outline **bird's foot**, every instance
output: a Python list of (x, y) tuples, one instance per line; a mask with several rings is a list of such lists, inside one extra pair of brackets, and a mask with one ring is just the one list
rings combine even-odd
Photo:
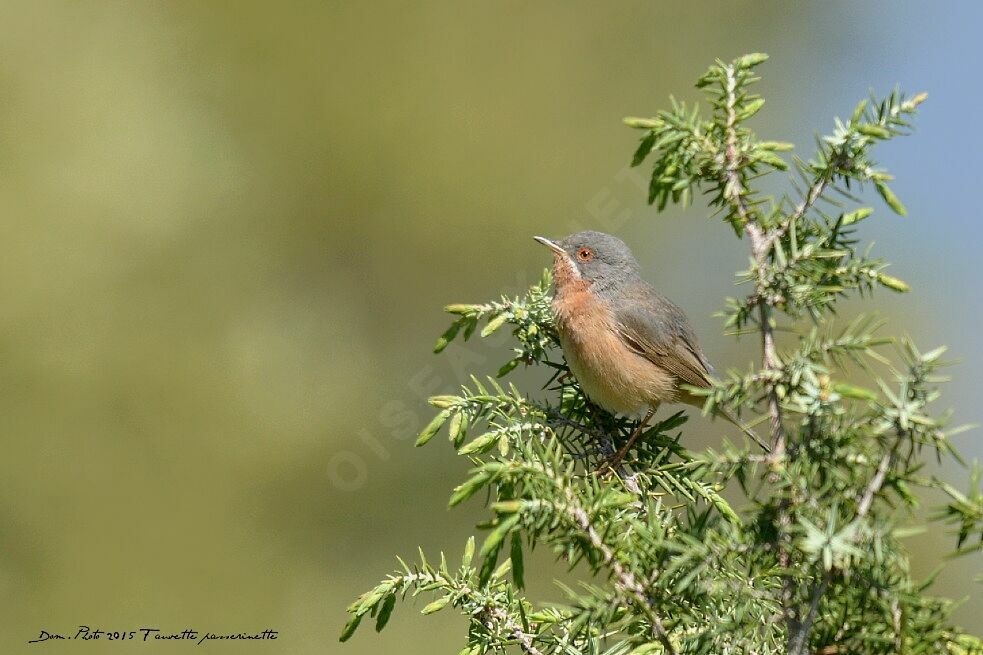
[(616, 470), (624, 477), (625, 473), (622, 462), (629, 450), (647, 426), (656, 410), (652, 407), (646, 414), (635, 429), (625, 444), (612, 456), (605, 461), (603, 461), (597, 470), (597, 474), (601, 474), (606, 470)]
[(604, 476), (615, 473), (620, 474), (622, 477), (627, 473), (622, 463), (624, 456), (622, 453), (615, 453), (601, 460), (598, 466), (595, 470), (595, 475)]

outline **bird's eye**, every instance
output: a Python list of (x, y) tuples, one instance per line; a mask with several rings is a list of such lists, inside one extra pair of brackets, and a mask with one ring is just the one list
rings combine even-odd
[(589, 248), (584, 247), (578, 250), (578, 258), (582, 261), (590, 261), (594, 256), (593, 251)]

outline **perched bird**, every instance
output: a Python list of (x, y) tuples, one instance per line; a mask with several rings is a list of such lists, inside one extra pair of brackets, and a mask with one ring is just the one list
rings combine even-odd
[[(534, 238), (554, 252), (554, 297), (552, 303), (561, 346), (569, 368), (590, 400), (612, 413), (644, 417), (638, 427), (612, 459), (611, 467), (619, 463), (646, 426), (660, 404), (682, 402), (701, 408), (705, 399), (684, 389), (680, 385), (704, 388), (711, 386), (712, 369), (684, 312), (641, 278), (638, 263), (625, 243), (616, 237), (601, 232), (584, 231), (556, 241), (541, 237)], [(722, 413), (725, 418), (737, 425), (762, 446), (761, 441), (729, 415)]]

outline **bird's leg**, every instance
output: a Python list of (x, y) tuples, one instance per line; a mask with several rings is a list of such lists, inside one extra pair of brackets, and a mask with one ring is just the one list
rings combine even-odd
[(585, 407), (587, 414), (589, 423), (596, 429), (588, 433), (596, 438), (600, 452), (604, 455), (609, 455), (614, 453), (613, 439), (611, 433), (611, 427), (607, 420), (607, 418), (599, 407), (588, 401)]
[[(608, 416), (603, 410), (588, 399), (586, 403), (586, 407), (591, 417), (592, 422), (600, 428), (598, 432), (586, 432), (597, 438), (601, 465), (596, 471), (600, 472), (606, 469), (604, 462), (613, 461), (613, 456), (615, 452), (614, 441), (611, 433), (617, 430), (609, 423)], [(622, 478), (627, 477), (627, 472), (621, 464), (613, 468)]]
[(633, 444), (645, 429), (655, 413), (659, 405), (655, 405), (649, 409), (626, 443), (607, 461), (597, 470), (601, 471), (608, 469), (615, 469), (620, 467), (621, 462)]

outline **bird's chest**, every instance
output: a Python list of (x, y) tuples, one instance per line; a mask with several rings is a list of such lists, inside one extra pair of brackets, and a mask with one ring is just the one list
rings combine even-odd
[(613, 314), (602, 301), (584, 289), (570, 289), (555, 296), (553, 304), (561, 346), (568, 365), (583, 390), (591, 400), (613, 413), (636, 414), (644, 411), (662, 396), (671, 392), (671, 380), (649, 362), (627, 348), (618, 333)]

